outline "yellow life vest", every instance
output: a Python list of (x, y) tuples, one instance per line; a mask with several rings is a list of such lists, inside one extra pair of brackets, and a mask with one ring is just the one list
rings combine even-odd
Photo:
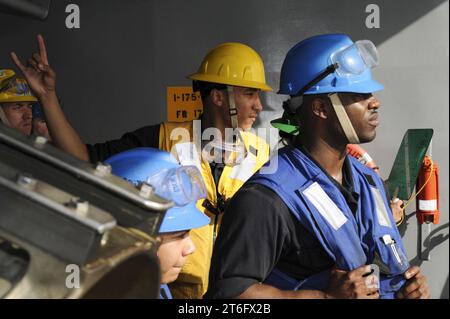
[(215, 237), (218, 231), (221, 220), (223, 214), (217, 214), (218, 198), (227, 202), (254, 173), (269, 160), (269, 146), (265, 140), (250, 132), (242, 132), (241, 136), (248, 154), (240, 164), (233, 166), (225, 166), (219, 180), (217, 188), (208, 161), (202, 159), (200, 152), (201, 145), (195, 145), (196, 140), (199, 144), (201, 139), (199, 137), (201, 133), (200, 120), (181, 123), (162, 123), (160, 127), (159, 140), (159, 148), (170, 152), (177, 157), (182, 165), (197, 165), (203, 177), (206, 186), (207, 196), (206, 200), (202, 199), (197, 202), (197, 208), (211, 218), (210, 224), (200, 228), (193, 229), (190, 234), (196, 248), (195, 252), (189, 256), (177, 280), (169, 285), (174, 298), (196, 299), (201, 298), (207, 290), (210, 264)]

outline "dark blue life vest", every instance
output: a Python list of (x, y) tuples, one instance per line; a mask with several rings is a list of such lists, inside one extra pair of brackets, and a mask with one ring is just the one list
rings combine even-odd
[[(299, 149), (291, 147), (286, 147), (279, 152), (278, 158), (278, 170), (272, 174), (263, 174), (258, 172), (247, 182), (261, 184), (273, 190), (286, 204), (299, 222), (317, 238), (329, 256), (334, 260), (336, 267), (343, 270), (350, 271), (366, 264), (377, 264), (380, 270), (380, 298), (394, 298), (396, 293), (403, 285), (405, 281), (403, 274), (409, 267), (404, 248), (384, 192), (383, 182), (374, 171), (366, 167), (353, 158), (348, 156), (353, 179), (354, 191), (359, 195), (357, 213), (352, 212), (341, 192), (331, 180), (329, 176)], [(296, 280), (275, 268), (265, 282), (281, 289), (312, 289), (325, 290), (328, 284), (329, 270), (314, 275), (302, 281)]]

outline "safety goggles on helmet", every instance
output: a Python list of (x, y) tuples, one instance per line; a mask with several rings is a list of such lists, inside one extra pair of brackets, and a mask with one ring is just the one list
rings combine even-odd
[(316, 77), (309, 82), (301, 89), (298, 92), (295, 96), (302, 96), (306, 91), (326, 77), (330, 74), (336, 72), (336, 74), (342, 77), (348, 77), (360, 75), (367, 69), (371, 69), (379, 65), (379, 59), (378, 52), (375, 45), (369, 40), (359, 40), (349, 46), (335, 52), (330, 57), (331, 64), (322, 72)]
[(163, 198), (173, 201), (177, 206), (183, 206), (189, 203), (206, 197), (206, 190), (201, 173), (195, 166), (181, 166), (169, 169), (164, 169), (155, 175), (148, 177), (147, 182), (155, 188), (155, 193)]
[(333, 64), (337, 64), (338, 68), (336, 69), (336, 73), (341, 76), (349, 76), (362, 74), (366, 69), (370, 69), (375, 67), (379, 65), (379, 58), (377, 50), (374, 44), (369, 40), (362, 40), (354, 42), (354, 44), (348, 47), (338, 51), (333, 54), (330, 58)]

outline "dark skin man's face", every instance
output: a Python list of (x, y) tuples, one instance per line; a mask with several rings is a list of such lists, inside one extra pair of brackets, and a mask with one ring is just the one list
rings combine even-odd
[(380, 106), (380, 102), (370, 93), (366, 94), (360, 93), (339, 93), (339, 96), (343, 105), (358, 136), (361, 143), (365, 143), (370, 142), (376, 138), (376, 129), (379, 124), (379, 117), (378, 110)]

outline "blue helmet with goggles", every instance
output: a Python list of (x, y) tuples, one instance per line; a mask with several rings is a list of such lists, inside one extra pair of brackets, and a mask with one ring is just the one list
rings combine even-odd
[(196, 201), (206, 197), (206, 190), (200, 171), (194, 166), (181, 166), (170, 153), (160, 150), (152, 148), (138, 148), (127, 151), (115, 155), (104, 161), (111, 165), (113, 174), (123, 178), (135, 184), (145, 182), (153, 186), (157, 195), (161, 197), (174, 202), (175, 206), (169, 209), (166, 213), (159, 231), (163, 233), (187, 230), (200, 227), (208, 224), (210, 219), (196, 208)]
[(359, 144), (359, 139), (347, 116), (337, 93), (342, 92), (365, 93), (371, 93), (384, 89), (383, 85), (373, 79), (371, 69), (379, 64), (378, 52), (374, 44), (368, 40), (362, 40), (354, 42), (345, 34), (325, 34), (311, 37), (300, 42), (290, 49), (284, 60), (280, 76), (280, 87), (278, 94), (290, 94), (291, 98), (283, 103), (284, 112), (282, 118), (271, 121), (272, 125), (280, 130), (280, 135), (284, 137), (288, 135), (297, 135), (300, 131), (296, 109), (302, 105), (304, 95), (323, 94), (328, 94), (349, 143)]
[(280, 78), (280, 89), (277, 93), (295, 96), (307, 94), (315, 94), (345, 92), (370, 93), (384, 89), (383, 85), (372, 79), (371, 68), (378, 65), (378, 54), (375, 45), (369, 40), (358, 41), (354, 42), (345, 34), (325, 34), (308, 38), (300, 42), (290, 49), (283, 63)]

